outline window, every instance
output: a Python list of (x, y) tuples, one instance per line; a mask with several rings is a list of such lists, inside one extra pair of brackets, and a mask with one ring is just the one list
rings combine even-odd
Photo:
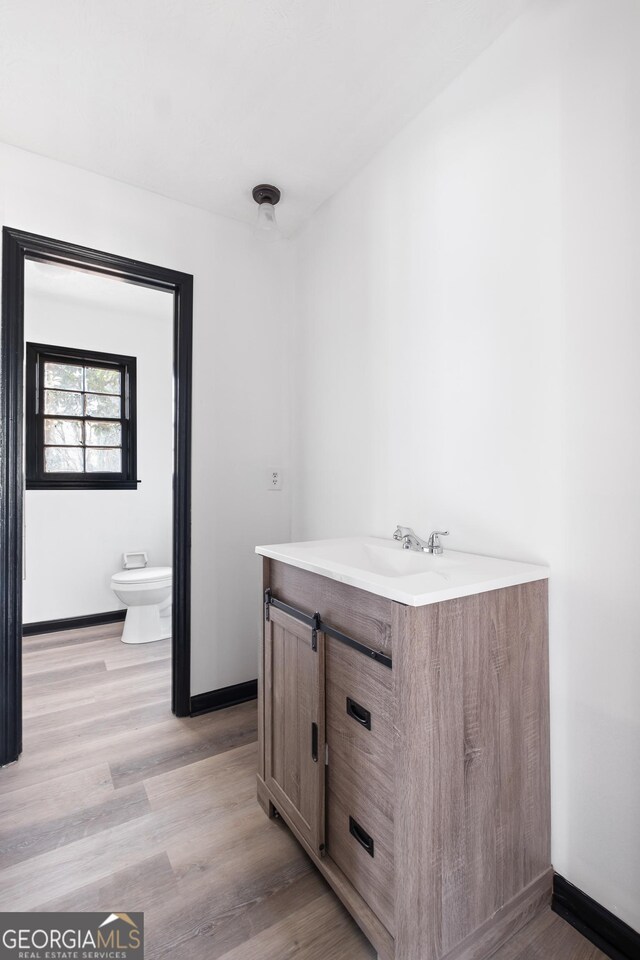
[(37, 344), (26, 343), (26, 489), (137, 489), (136, 460), (136, 359), (130, 357)]

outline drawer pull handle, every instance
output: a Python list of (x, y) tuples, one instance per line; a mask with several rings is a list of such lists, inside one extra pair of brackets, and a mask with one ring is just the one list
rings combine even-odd
[(366, 833), (353, 817), (349, 816), (349, 832), (366, 851), (371, 857), (374, 857), (374, 841), (372, 837)]
[(346, 713), (367, 730), (371, 730), (371, 713), (351, 698), (347, 696), (346, 701)]
[(313, 762), (318, 763), (318, 726), (314, 721), (311, 725), (311, 754)]

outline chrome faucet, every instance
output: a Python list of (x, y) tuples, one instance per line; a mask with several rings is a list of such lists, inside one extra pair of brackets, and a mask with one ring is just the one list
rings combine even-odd
[(443, 552), (443, 548), (438, 537), (450, 535), (448, 531), (433, 531), (425, 542), (410, 528), (398, 525), (393, 534), (393, 539), (402, 543), (402, 548), (408, 550), (410, 549), (440, 556)]

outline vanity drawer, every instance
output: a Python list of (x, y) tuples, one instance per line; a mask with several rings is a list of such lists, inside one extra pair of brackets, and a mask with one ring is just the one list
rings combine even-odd
[(392, 651), (392, 626), (397, 604), (390, 600), (302, 569), (274, 560), (265, 560), (266, 567), (265, 582), (270, 588), (274, 597), (311, 615), (318, 610), (323, 621), (335, 629), (360, 642), (391, 655)]
[(394, 744), (395, 740), (393, 686), (393, 673), (391, 669), (331, 637), (327, 637), (325, 646), (326, 696), (326, 733), (330, 762), (335, 753), (346, 760), (355, 779), (361, 781), (366, 791), (374, 783), (381, 802), (388, 808), (393, 794), (395, 754)]
[(393, 686), (393, 674), (391, 669), (331, 637), (325, 637), (325, 673), (326, 735), (328, 747), (327, 790), (327, 852), (391, 933), (394, 929), (394, 889), (393, 840), (395, 740)]
[(375, 784), (370, 784), (367, 791), (364, 785), (356, 782), (348, 762), (340, 756), (330, 751), (329, 758), (327, 805), (327, 854), (337, 865), (390, 932), (394, 934), (394, 898), (395, 894), (393, 854), (393, 820), (389, 815), (386, 803), (381, 803)]

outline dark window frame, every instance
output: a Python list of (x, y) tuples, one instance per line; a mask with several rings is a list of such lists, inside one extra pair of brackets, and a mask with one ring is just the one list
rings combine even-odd
[[(25, 449), (26, 489), (137, 490), (137, 424), (136, 401), (136, 357), (29, 342), (26, 346)], [(122, 471), (118, 473), (111, 472), (55, 473), (44, 471), (44, 405), (41, 394), (44, 389), (43, 370), (46, 361), (119, 369), (122, 377), (122, 406), (120, 418), (105, 418), (80, 416), (69, 418), (75, 420), (119, 420), (122, 430)], [(55, 419), (66, 419), (63, 415)]]

